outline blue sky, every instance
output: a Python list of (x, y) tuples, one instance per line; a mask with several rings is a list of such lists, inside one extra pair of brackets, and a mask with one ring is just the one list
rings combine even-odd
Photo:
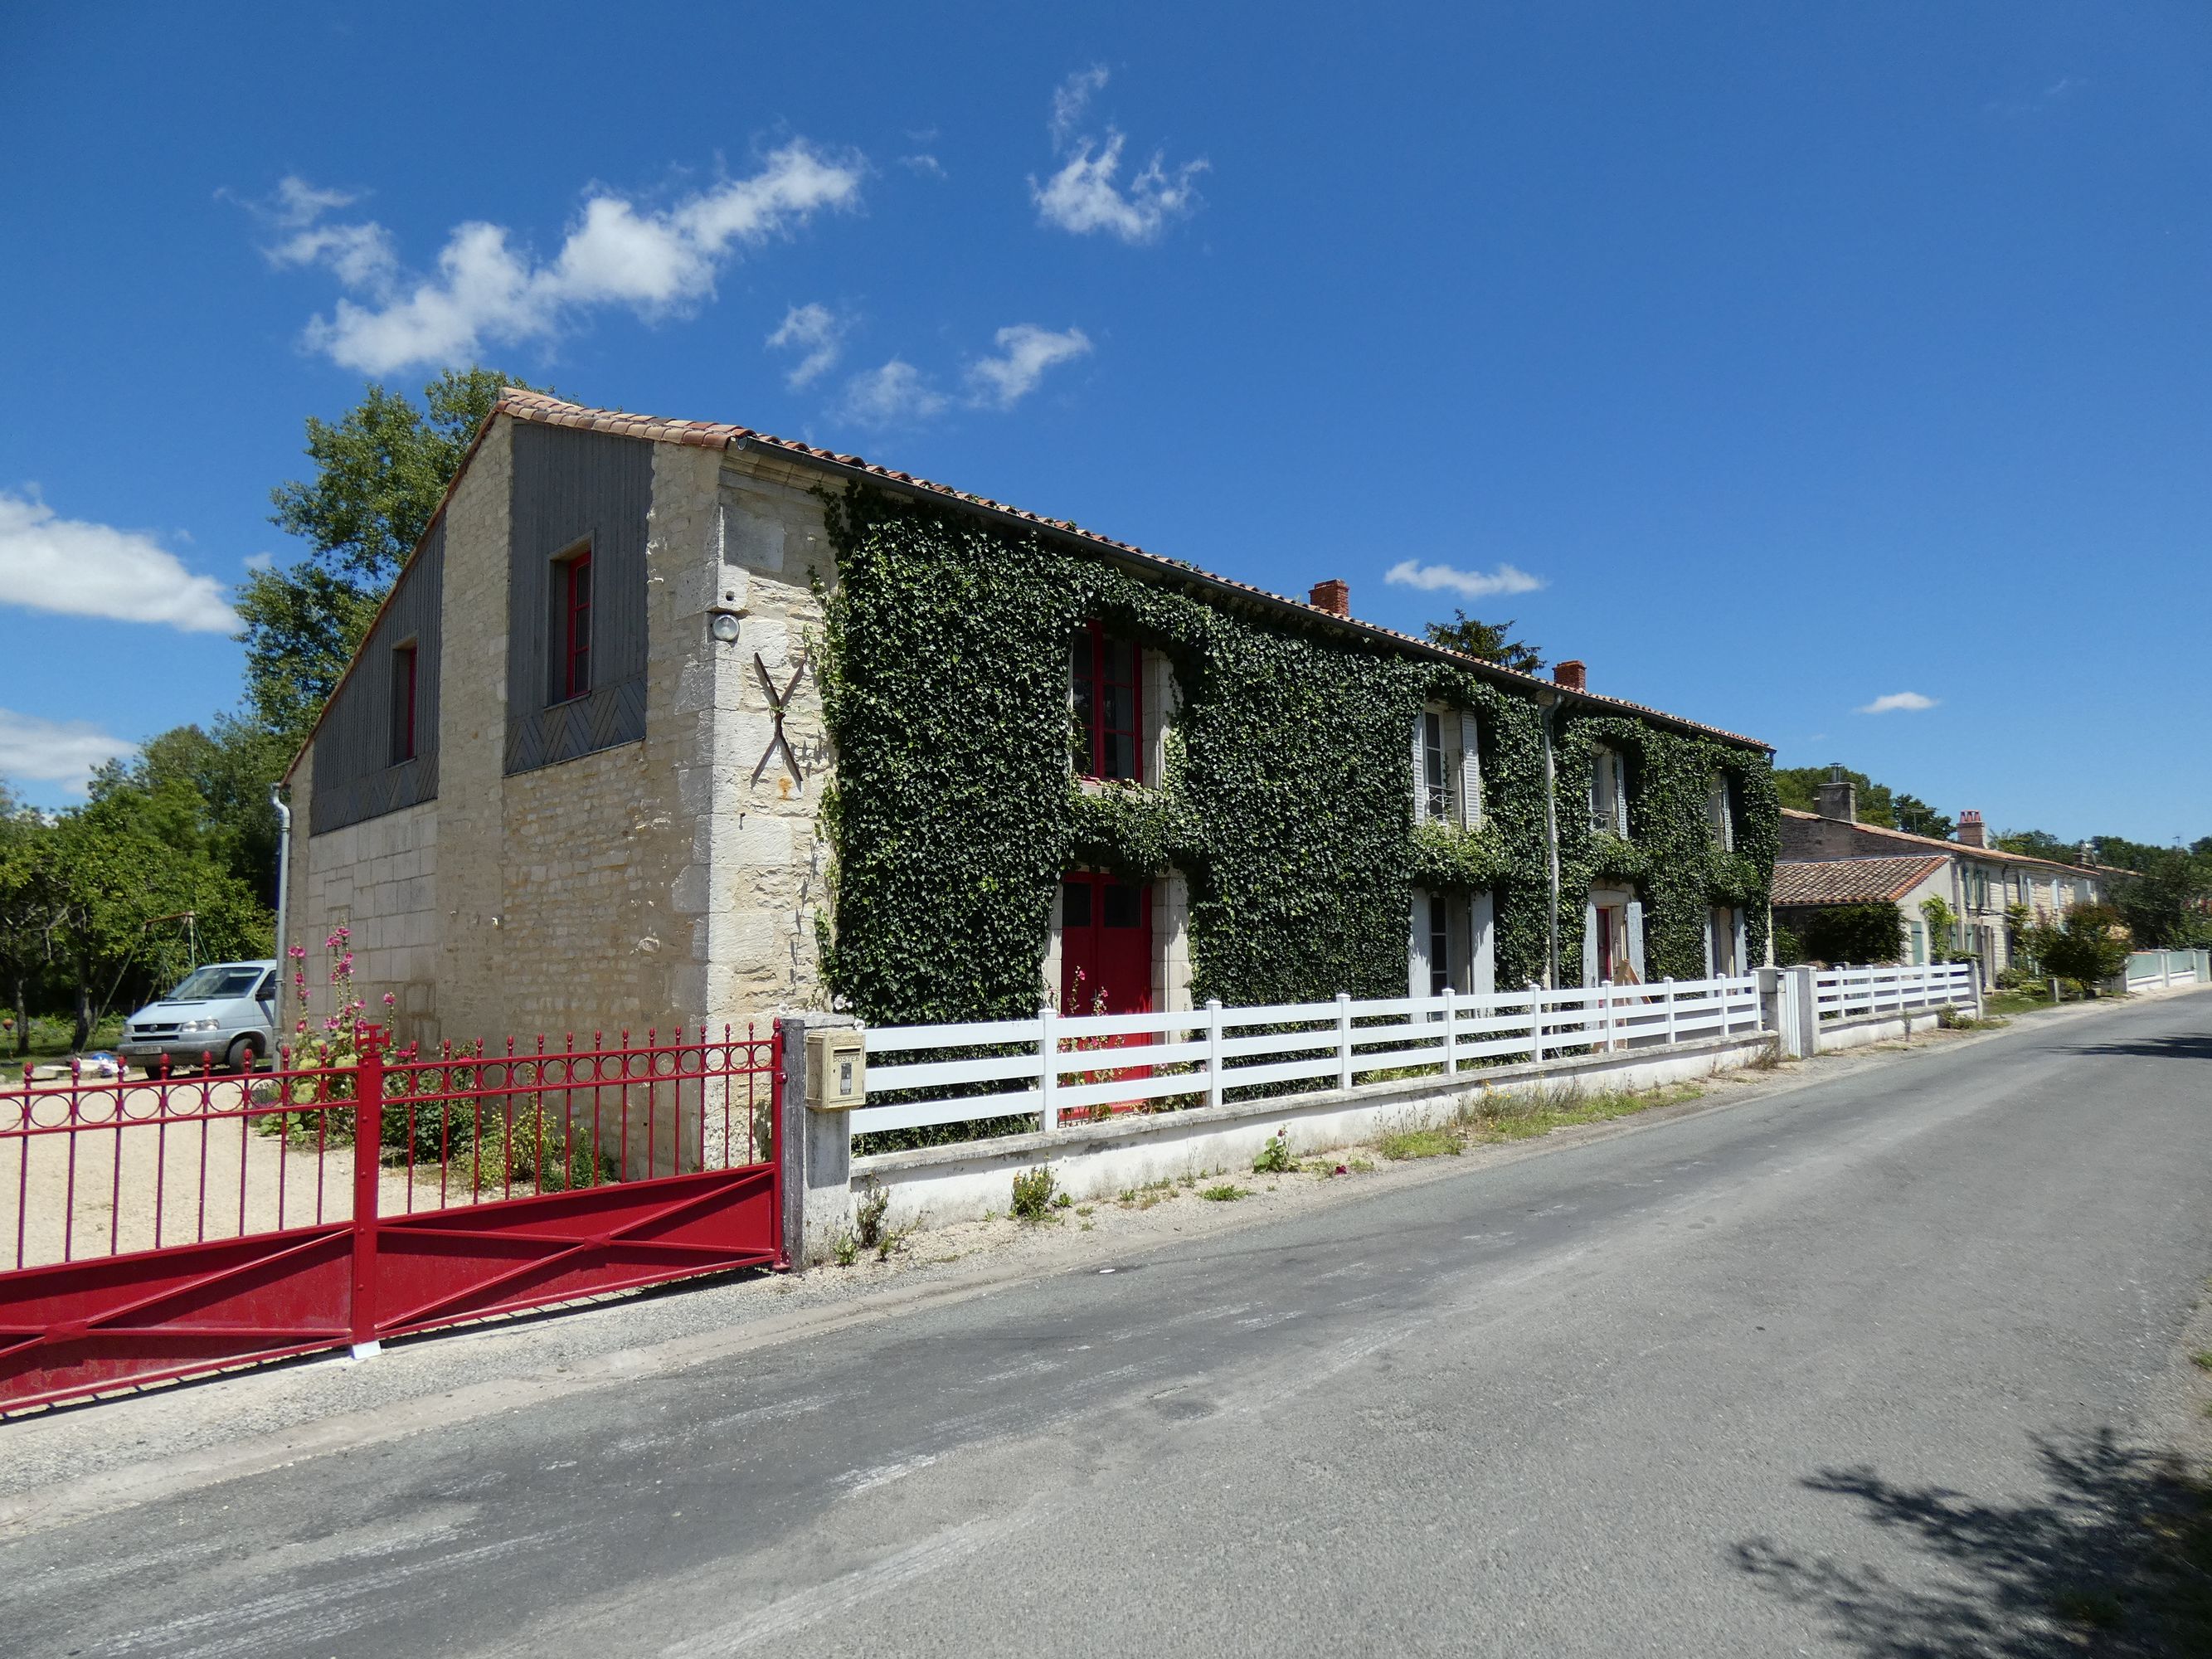
[(248, 559), (298, 556), (267, 520), (269, 489), (300, 471), (302, 417), (340, 415), (371, 376), (412, 391), (444, 361), (478, 357), (589, 402), (794, 434), (1028, 507), (1288, 593), (1340, 575), (1360, 616), (1409, 630), (1461, 604), (1589, 667), (1591, 686), (1766, 738), (1786, 765), (1838, 760), (1991, 825), (2160, 840), (2212, 833), (2207, 626), (2212, 620), (2212, 8), (2178, 3), (1546, 3), (1417, 8), (992, 7), (805, 9), (298, 6), (258, 12), (14, 5), (0, 19), (7, 255), (0, 268), (0, 770), (34, 800), (66, 803), (89, 758), (235, 702), (240, 659), (223, 608)]

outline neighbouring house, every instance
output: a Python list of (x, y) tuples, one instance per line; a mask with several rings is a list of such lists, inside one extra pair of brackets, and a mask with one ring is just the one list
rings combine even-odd
[(1355, 619), (1341, 581), (1290, 600), (1058, 521), (747, 428), (599, 411), (510, 389), (479, 432), (440, 510), (292, 768), (291, 938), (312, 945), (346, 927), (361, 994), (410, 1040), (665, 1027), (835, 1005), (878, 1023), (1009, 1016), (1037, 1006), (1178, 1009), (1210, 996), (1240, 1004), (1706, 975), (1764, 961), (1778, 821), (1766, 744), (1590, 690), (1579, 661), (1540, 680)]
[[(1986, 983), (2013, 963), (2014, 919), (2055, 924), (2076, 905), (2104, 899), (2112, 872), (2100, 866), (2062, 864), (1986, 846), (1983, 814), (1972, 809), (1960, 812), (1956, 841), (1944, 841), (1856, 821), (1855, 786), (1837, 769), (1818, 790), (1817, 811), (1780, 810), (1780, 848), (1772, 893), (1778, 921), (1784, 923), (1809, 908), (1850, 902), (1895, 902), (1905, 925), (1903, 949), (1911, 962), (1925, 962), (1947, 952), (1965, 951), (1980, 963)], [(1949, 939), (1932, 936), (1923, 906), (1929, 897), (1941, 898), (1952, 915)]]

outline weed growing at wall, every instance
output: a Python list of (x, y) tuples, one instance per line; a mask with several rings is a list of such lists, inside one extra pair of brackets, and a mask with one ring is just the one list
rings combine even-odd
[[(1034, 1010), (1059, 878), (1073, 866), (1150, 879), (1176, 869), (1188, 881), (1194, 994), (1233, 1005), (1404, 994), (1412, 890), (1492, 890), (1498, 984), (1520, 986), (1545, 971), (1548, 896), (1542, 713), (1533, 702), (1452, 665), (1417, 659), (1267, 611), (1232, 612), (1021, 532), (858, 487), (825, 502), (842, 580), (828, 602), (821, 683), (839, 771), (823, 821), (836, 859), (824, 973), (847, 1006), (877, 1024), (1012, 1017)], [(1567, 719), (1561, 746), (1562, 963), (1576, 976), (1583, 896), (1597, 873), (1632, 875), (1647, 892), (1647, 945), (1656, 973), (1698, 971), (1707, 907), (1741, 902), (1760, 931), (1775, 837), (1772, 788), (1763, 755), (1621, 720)], [(1092, 619), (1165, 655), (1181, 689), (1164, 779), (1085, 789), (1071, 779), (1066, 642)], [(1478, 831), (1413, 825), (1410, 740), (1415, 714), (1431, 699), (1474, 711), (1480, 729), (1486, 814)], [(1635, 757), (1633, 843), (1599, 848), (1583, 811), (1591, 738), (1615, 743)], [(1717, 764), (1738, 779), (1739, 854), (1715, 853), (1704, 830), (1706, 778)]]

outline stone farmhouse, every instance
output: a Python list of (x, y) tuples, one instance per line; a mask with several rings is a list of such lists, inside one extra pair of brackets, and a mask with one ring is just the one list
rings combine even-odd
[(836, 1005), (881, 1021), (993, 1017), (1037, 1006), (1176, 1008), (1211, 994), (1231, 1003), (1696, 976), (1765, 960), (1778, 825), (1767, 744), (1589, 690), (1582, 663), (1527, 677), (1353, 618), (1342, 582), (1290, 600), (1079, 528), (746, 428), (596, 410), (510, 388), (483, 427), (431, 526), (287, 776), (294, 814), (285, 941), (311, 946), (343, 925), (372, 1011), (387, 993), (401, 1041), (661, 1028)]
[[(1901, 914), (1905, 960), (1923, 964), (1947, 949), (1965, 951), (1980, 963), (1985, 984), (2013, 963), (2007, 912), (2020, 905), (2039, 923), (2057, 922), (2078, 904), (2103, 901), (2112, 873), (2100, 866), (2065, 865), (1988, 847), (1980, 811), (1961, 811), (1956, 841), (1938, 840), (1856, 821), (1855, 785), (1838, 775), (1820, 787), (1815, 812), (1783, 808), (1772, 902), (1778, 921), (1816, 908), (1848, 903), (1896, 902)], [(1941, 897), (1957, 918), (1952, 939), (1933, 939), (1920, 906), (1929, 897)]]

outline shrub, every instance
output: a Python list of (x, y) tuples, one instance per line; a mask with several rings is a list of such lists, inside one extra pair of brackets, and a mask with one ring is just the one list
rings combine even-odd
[(2048, 974), (2091, 987), (2123, 972), (2132, 949), (2132, 939), (2118, 910), (2105, 904), (2083, 904), (2068, 912), (2062, 927), (2042, 927), (2029, 930), (2033, 953)]
[(1893, 903), (1871, 903), (1836, 906), (1812, 911), (1796, 919), (1796, 941), (1804, 958), (1830, 963), (1893, 963), (1902, 957), (1903, 926), (1900, 913)]
[(1054, 1177), (1048, 1165), (1041, 1165), (1033, 1170), (1016, 1174), (1012, 1181), (1012, 1214), (1026, 1222), (1036, 1222), (1046, 1215), (1054, 1191)]
[(1286, 1126), (1266, 1142), (1259, 1154), (1255, 1158), (1252, 1167), (1255, 1173), (1273, 1174), (1291, 1173), (1297, 1166), (1289, 1150)]

